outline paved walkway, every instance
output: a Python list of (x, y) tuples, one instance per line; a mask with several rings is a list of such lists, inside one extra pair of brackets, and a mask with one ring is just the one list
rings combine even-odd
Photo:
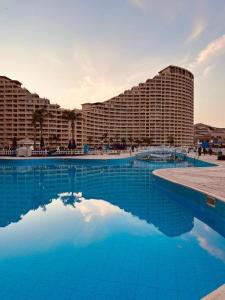
[(92, 155), (87, 155), (72, 157), (70, 158), (81, 159), (91, 159), (89, 160), (101, 159), (105, 160), (112, 159), (117, 159), (128, 158), (135, 155), (136, 153), (134, 154), (133, 152), (131, 155), (128, 153), (123, 153), (119, 154), (106, 154), (100, 155), (102, 154)]
[(225, 202), (225, 161), (218, 161), (216, 156), (205, 155), (200, 157), (201, 160), (217, 164), (217, 166), (213, 167), (195, 167), (185, 168), (165, 169), (155, 170), (153, 174), (167, 180), (181, 185), (186, 186), (199, 191), (203, 193), (221, 200)]

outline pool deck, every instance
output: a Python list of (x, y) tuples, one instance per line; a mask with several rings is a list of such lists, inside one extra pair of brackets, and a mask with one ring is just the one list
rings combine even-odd
[[(216, 156), (202, 155), (199, 159), (203, 161), (216, 164), (218, 166), (206, 167), (195, 167), (185, 168), (163, 169), (153, 171), (153, 174), (161, 178), (190, 188), (201, 192), (207, 195), (211, 196), (224, 202), (225, 202), (225, 161), (218, 161)], [(189, 155), (193, 158), (197, 158), (195, 155)]]
[(201, 299), (204, 300), (224, 300), (225, 298), (225, 284), (223, 285), (214, 291), (203, 298)]
[[(193, 158), (196, 158), (203, 161), (215, 164), (218, 166), (206, 167), (197, 167), (183, 168), (165, 169), (161, 169), (153, 171), (153, 174), (161, 178), (177, 184), (179, 184), (201, 192), (208, 195), (225, 202), (225, 161), (218, 161), (216, 156), (203, 155), (199, 158), (194, 155), (188, 155)], [(203, 300), (225, 300), (225, 284), (220, 287), (214, 291), (201, 299)]]
[(103, 160), (120, 159), (124, 159), (132, 157), (136, 155), (136, 152), (132, 153), (128, 153), (114, 154), (107, 154), (85, 155), (67, 156), (49, 156), (33, 157), (35, 156), (27, 157), (14, 157), (4, 156), (0, 156), (0, 160), (26, 160), (41, 159), (39, 160), (48, 159), (63, 159), (86, 160)]

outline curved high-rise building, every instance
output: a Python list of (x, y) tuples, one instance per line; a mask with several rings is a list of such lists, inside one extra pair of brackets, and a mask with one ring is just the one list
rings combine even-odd
[(104, 137), (107, 136), (108, 141), (120, 142), (124, 139), (140, 141), (148, 137), (153, 145), (170, 144), (179, 145), (189, 145), (193, 144), (193, 130), (194, 88), (194, 77), (192, 73), (186, 69), (175, 66), (169, 66), (162, 70), (154, 77), (146, 81), (105, 102), (87, 103), (82, 105), (82, 111), (84, 123), (83, 126), (83, 135), (84, 141), (97, 145), (100, 144)]
[[(109, 143), (120, 143), (126, 141), (137, 143), (148, 140), (152, 145), (172, 144), (177, 145), (189, 145), (193, 144), (193, 122), (194, 78), (191, 72), (182, 68), (174, 66), (169, 66), (159, 72), (156, 76), (105, 102), (89, 103), (83, 104), (82, 111), (76, 110), (82, 113), (82, 117), (76, 124), (75, 133), (75, 137), (78, 147), (82, 148), (85, 142), (91, 145), (100, 145), (104, 139)], [(48, 114), (45, 119), (43, 126), (43, 134), (46, 146), (51, 147), (62, 146), (67, 147), (69, 139), (71, 135), (71, 125), (62, 117), (65, 110), (56, 104), (51, 104), (49, 100), (32, 93), (25, 89), (19, 81), (10, 79), (4, 76), (0, 76), (0, 148), (11, 145), (14, 135), (18, 140), (26, 138), (34, 139), (34, 127), (32, 124), (32, 115), (34, 111), (43, 108), (47, 110)], [(37, 129), (37, 139), (40, 139), (40, 128)]]
[[(63, 112), (66, 111), (56, 104), (51, 104), (49, 100), (44, 98), (39, 97), (36, 93), (32, 93), (22, 86), (22, 83), (4, 76), (0, 76), (0, 148), (7, 146), (11, 146), (14, 135), (18, 141), (27, 138), (33, 140), (35, 131), (32, 122), (32, 115), (35, 110), (44, 109), (46, 110), (46, 114), (43, 125), (43, 134), (45, 146), (50, 147), (55, 146), (62, 146), (67, 147), (70, 136), (70, 127), (67, 120), (63, 119)], [(79, 147), (83, 147), (82, 146), (81, 120), (77, 123), (76, 140)], [(40, 128), (38, 127), (36, 131), (37, 137), (37, 141), (40, 140)]]

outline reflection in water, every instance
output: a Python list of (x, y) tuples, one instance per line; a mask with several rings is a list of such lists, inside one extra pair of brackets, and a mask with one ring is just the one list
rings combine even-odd
[[(165, 183), (160, 182), (151, 174), (152, 165), (144, 165), (136, 163), (134, 164), (125, 164), (117, 166), (90, 166), (82, 164), (72, 164), (66, 163), (46, 165), (38, 165), (27, 168), (23, 166), (12, 167), (6, 165), (1, 167), (0, 178), (0, 191), (1, 195), (0, 208), (0, 226), (3, 227), (8, 225), (13, 222), (18, 222), (23, 215), (27, 214), (30, 210), (34, 210), (40, 207), (44, 210), (46, 205), (54, 199), (58, 198), (59, 194), (66, 192), (61, 198), (64, 203), (74, 206), (77, 199), (74, 193), (81, 191), (86, 199), (103, 199), (120, 208), (152, 224), (162, 232), (168, 236), (178, 236), (193, 229), (194, 218), (202, 210), (201, 206), (199, 212), (185, 208), (184, 203), (188, 205), (195, 203), (190, 199), (170, 187), (168, 189)], [(160, 165), (156, 167), (162, 167), (165, 165)], [(216, 217), (214, 221), (217, 222)]]
[(58, 245), (62, 245), (68, 243), (74, 245), (74, 247), (87, 245), (91, 243), (99, 241), (115, 234), (127, 234), (144, 236), (153, 234), (155, 230), (153, 226), (148, 224), (145, 220), (141, 220), (129, 213), (103, 200), (97, 200), (93, 199), (87, 200), (77, 195), (73, 196), (78, 199), (75, 206), (75, 202), (68, 204), (66, 199), (66, 206), (64, 201), (67, 193), (63, 193), (58, 199), (54, 200), (50, 204), (46, 205), (46, 210), (44, 211), (40, 208), (35, 211), (31, 211), (17, 224), (12, 224), (0, 231), (0, 240), (4, 240), (4, 244), (0, 247), (0, 258), (8, 256), (26, 254), (34, 251), (38, 251)]
[(16, 222), (30, 210), (38, 209), (41, 205), (42, 209), (62, 192), (67, 191), (67, 193), (62, 199), (65, 204), (74, 205), (74, 201), (77, 200), (74, 196), (74, 192), (82, 191), (85, 198), (103, 199), (145, 220), (149, 223), (153, 223), (159, 230), (169, 236), (175, 236), (191, 230), (193, 226), (193, 215), (180, 205), (170, 199), (158, 189), (149, 169), (136, 167), (130, 165), (114, 166), (97, 166), (91, 167), (83, 165), (73, 165), (61, 164), (63, 165), (37, 166), (31, 167), (28, 169), (21, 167), (14, 168), (10, 167), (4, 169), (1, 182), (1, 210), (0, 227), (6, 226), (12, 222)]
[[(225, 247), (224, 240), (221, 240), (221, 238), (219, 234), (214, 231), (212, 235), (212, 231), (208, 226), (204, 225), (205, 226), (196, 226), (192, 234), (195, 238), (196, 237), (199, 244), (201, 248), (205, 250), (211, 255), (219, 259), (225, 263)], [(195, 223), (202, 223), (198, 220), (196, 220)]]
[(45, 164), (36, 163), (32, 166), (0, 164), (0, 274), (1, 280), (0, 299), (15, 299), (16, 294), (21, 299), (48, 299), (51, 294), (52, 298), (73, 299), (142, 299), (165, 299), (165, 293), (171, 299), (182, 298), (185, 289), (187, 299), (200, 299), (208, 293), (222, 284), (225, 275), (224, 266), (225, 251), (224, 246), (225, 224), (225, 211), (223, 202), (218, 202), (215, 208), (207, 206), (203, 195), (157, 179), (151, 174), (154, 168), (169, 167), (168, 164), (151, 164), (140, 162), (118, 164), (114, 165), (102, 162), (89, 163), (64, 161), (56, 162)]

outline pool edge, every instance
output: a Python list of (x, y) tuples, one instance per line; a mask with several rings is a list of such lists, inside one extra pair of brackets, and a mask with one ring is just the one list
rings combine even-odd
[[(179, 174), (175, 174), (174, 178), (170, 174), (166, 174), (167, 172), (170, 173), (172, 169), (172, 172), (176, 173), (177, 170), (181, 171), (184, 170), (188, 173), (191, 170), (201, 170), (200, 174), (198, 175), (203, 176), (204, 176), (205, 170), (210, 170), (210, 171), (215, 169), (218, 170), (223, 170), (220, 172), (225, 172), (225, 162), (223, 163), (217, 160), (218, 161), (211, 161), (198, 159), (191, 157), (189, 157), (189, 158), (198, 160), (202, 162), (205, 162), (209, 164), (209, 166), (205, 167), (182, 168), (166, 169), (157, 169), (153, 171), (153, 175), (158, 177), (162, 179), (191, 189), (199, 192), (205, 195), (206, 196), (210, 196), (225, 203), (225, 192), (223, 197), (221, 195), (214, 192), (211, 192), (199, 186), (194, 186), (188, 182), (185, 182), (184, 178), (183, 181), (178, 179), (179, 178)], [(193, 174), (190, 174), (190, 178), (191, 176)]]

